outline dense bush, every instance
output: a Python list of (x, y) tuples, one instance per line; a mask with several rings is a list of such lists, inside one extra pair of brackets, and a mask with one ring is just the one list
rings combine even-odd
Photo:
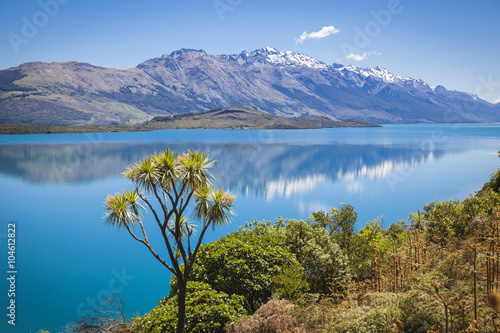
[[(243, 307), (243, 297), (236, 295), (230, 296), (223, 292), (215, 291), (207, 284), (199, 282), (188, 282), (186, 301), (186, 332), (224, 332), (223, 327), (227, 324), (243, 317), (246, 313)], [(177, 296), (170, 296), (161, 300), (158, 305), (150, 313), (132, 320), (132, 326), (141, 332), (154, 333), (162, 333), (175, 332), (177, 325)]]
[[(190, 280), (208, 283), (213, 289), (232, 295), (242, 295), (245, 300), (245, 307), (251, 314), (274, 295), (291, 300), (295, 300), (304, 292), (308, 290), (308, 284), (303, 278), (304, 271), (293, 255), (286, 249), (280, 246), (278, 240), (274, 237), (267, 236), (245, 235), (236, 232), (211, 243), (202, 245), (198, 253), (196, 263), (190, 276)], [(174, 277), (171, 282), (171, 293), (176, 293), (176, 283)]]
[(429, 331), (433, 328), (439, 332), (443, 331), (445, 324), (445, 319), (444, 312), (441, 305), (437, 301), (433, 295), (417, 290), (411, 290), (403, 294), (404, 298), (400, 301), (401, 321), (404, 326), (405, 332), (420, 333), (425, 333)]
[(250, 235), (258, 235), (276, 238), (281, 246), (286, 248), (293, 254), (304, 269), (304, 277), (310, 286), (309, 292), (327, 294), (331, 292), (331, 284), (333, 280), (342, 280), (347, 278), (347, 259), (340, 248), (328, 233), (325, 228), (313, 224), (311, 219), (306, 221), (300, 220), (287, 220), (280, 218), (273, 224), (270, 222), (255, 222), (247, 224), (245, 228), (240, 228), (239, 233)]

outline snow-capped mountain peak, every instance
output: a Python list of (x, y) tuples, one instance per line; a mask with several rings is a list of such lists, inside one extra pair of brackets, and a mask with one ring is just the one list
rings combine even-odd
[[(198, 101), (198, 109), (214, 108), (229, 105), (245, 105), (289, 116), (312, 112), (343, 118), (350, 117), (363, 120), (381, 122), (430, 122), (497, 121), (500, 117), (500, 108), (494, 109), (476, 96), (464, 93), (450, 91), (440, 85), (433, 89), (422, 80), (393, 74), (385, 67), (366, 68), (339, 64), (328, 65), (307, 55), (289, 51), (283, 52), (271, 47), (265, 47), (251, 51), (243, 51), (237, 54), (221, 55), (208, 55), (202, 50), (181, 49), (161, 58), (150, 59), (137, 67), (159, 82), (164, 84), (182, 99), (188, 96), (190, 101)], [(453, 120), (449, 115), (454, 114)]]
[(286, 66), (296, 66), (312, 68), (321, 69), (325, 69), (329, 67), (324, 63), (304, 54), (295, 53), (291, 51), (281, 52), (272, 47), (265, 47), (245, 54), (246, 57), (255, 58), (259, 57), (263, 60), (270, 63), (275, 65)]
[(350, 65), (342, 67), (337, 66), (333, 66), (338, 69), (341, 73), (346, 74), (345, 71), (353, 72), (364, 76), (365, 77), (372, 77), (377, 78), (387, 83), (403, 83), (409, 81), (415, 81), (414, 79), (407, 77), (397, 75), (393, 74), (383, 67), (378, 66), (374, 68), (363, 68)]

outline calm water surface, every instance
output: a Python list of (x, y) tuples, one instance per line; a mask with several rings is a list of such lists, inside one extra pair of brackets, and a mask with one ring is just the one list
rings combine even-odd
[[(127, 315), (148, 312), (168, 291), (169, 274), (142, 245), (136, 242), (125, 232), (106, 227), (103, 222), (104, 202), (107, 195), (127, 188), (128, 182), (121, 175), (125, 168), (139, 159), (167, 147), (182, 152), (192, 149), (206, 150), (218, 161), (213, 171), (218, 185), (236, 194), (235, 208), (237, 215), (232, 224), (206, 236), (206, 241), (217, 239), (254, 218), (272, 220), (280, 216), (288, 218), (307, 218), (312, 211), (327, 210), (343, 202), (351, 204), (359, 214), (359, 227), (376, 217), (385, 216), (385, 226), (404, 218), (432, 200), (462, 199), (480, 188), (499, 164), (500, 125), (392, 125), (381, 128), (268, 131), (244, 131), (178, 130), (141, 133), (126, 133), (0, 136), (0, 190), (2, 214), (0, 236), (2, 278), (0, 296), (3, 312), (0, 323), (0, 332), (35, 332), (43, 328), (53, 333), (62, 331), (65, 324), (84, 314), (109, 291), (118, 292), (125, 297)], [(7, 227), (10, 222), (16, 222), (17, 236), (16, 327), (7, 324)], [(160, 242), (152, 228), (149, 235), (156, 242)]]

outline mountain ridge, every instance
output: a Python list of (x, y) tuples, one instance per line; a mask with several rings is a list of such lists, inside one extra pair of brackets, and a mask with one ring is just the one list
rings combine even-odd
[(73, 61), (58, 63), (29, 62), (13, 68), (0, 71), (0, 122), (7, 123), (19, 122), (23, 123), (69, 125), (138, 124), (158, 116), (196, 112), (236, 105), (244, 105), (281, 116), (322, 115), (338, 120), (349, 118), (378, 123), (445, 123), (468, 122), (500, 122), (500, 104), (492, 104), (472, 94), (449, 90), (441, 86), (432, 88), (422, 80), (396, 75), (381, 67), (367, 68), (337, 64), (328, 65), (307, 55), (289, 51), (283, 52), (268, 46), (258, 50), (227, 55), (209, 55), (204, 50), (182, 49), (143, 62), (135, 67), (126, 70), (102, 67)]

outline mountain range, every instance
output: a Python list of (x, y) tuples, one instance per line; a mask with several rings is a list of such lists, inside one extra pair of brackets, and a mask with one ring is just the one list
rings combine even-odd
[(500, 104), (492, 104), (472, 94), (449, 90), (442, 86), (432, 87), (421, 80), (396, 75), (381, 67), (365, 68), (335, 64), (329, 65), (304, 54), (281, 52), (269, 46), (255, 51), (229, 55), (210, 55), (202, 50), (183, 49), (148, 60), (133, 68), (125, 70), (101, 67), (79, 62), (47, 63), (37, 62), (25, 63), (20, 66), (0, 71), (0, 123), (76, 125), (138, 124), (158, 116), (196, 112), (236, 105), (246, 106), (280, 116), (322, 115), (335, 120), (354, 119), (377, 123), (429, 123), (500, 122)]

